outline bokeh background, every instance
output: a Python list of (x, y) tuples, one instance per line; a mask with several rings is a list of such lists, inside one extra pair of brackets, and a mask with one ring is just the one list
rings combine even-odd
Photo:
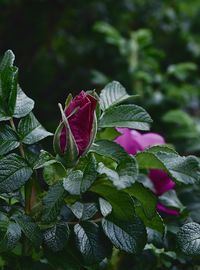
[(57, 103), (63, 102), (69, 92), (76, 93), (81, 90), (102, 89), (105, 84), (112, 80), (118, 80), (126, 87), (129, 93), (141, 95), (135, 102), (144, 106), (152, 116), (154, 123), (151, 129), (164, 135), (169, 143), (173, 143), (182, 154), (199, 153), (200, 149), (200, 125), (199, 121), (200, 111), (200, 78), (199, 74), (200, 54), (200, 0), (165, 0), (125, 0), (121, 1), (109, 0), (25, 0), (0, 0), (0, 56), (8, 49), (12, 49), (16, 56), (16, 65), (20, 68), (19, 77), (21, 86), (24, 91), (36, 101), (35, 113), (45, 127), (54, 132), (60, 118)]

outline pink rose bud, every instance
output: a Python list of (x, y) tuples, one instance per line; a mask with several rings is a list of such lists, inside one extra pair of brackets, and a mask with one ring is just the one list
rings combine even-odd
[(69, 100), (68, 96), (66, 107), (63, 112), (61, 107), (62, 121), (59, 126), (55, 134), (54, 141), (54, 146), (55, 152), (64, 157), (69, 162), (73, 162), (77, 160), (81, 156), (86, 153), (93, 141), (95, 137), (96, 133), (96, 116), (95, 112), (97, 101), (94, 97), (90, 95), (83, 91), (73, 99)]

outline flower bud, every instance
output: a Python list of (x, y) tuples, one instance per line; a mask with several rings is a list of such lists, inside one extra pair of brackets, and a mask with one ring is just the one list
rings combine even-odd
[(66, 107), (63, 112), (61, 107), (62, 121), (58, 127), (55, 134), (54, 141), (54, 149), (56, 153), (64, 159), (66, 164), (73, 166), (80, 156), (84, 155), (87, 151), (92, 143), (95, 137), (96, 133), (96, 116), (95, 111), (97, 102), (95, 98), (83, 91), (73, 99), (68, 96)]

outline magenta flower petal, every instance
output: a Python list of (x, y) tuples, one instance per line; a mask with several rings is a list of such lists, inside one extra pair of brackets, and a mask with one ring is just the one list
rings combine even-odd
[[(164, 138), (160, 135), (156, 133), (150, 133), (142, 134), (135, 130), (131, 130), (127, 128), (117, 128), (117, 130), (121, 133), (123, 133), (114, 141), (119, 144), (130, 154), (131, 154), (135, 155), (138, 151), (142, 151), (149, 147), (156, 145), (160, 145), (165, 144), (165, 142)], [(153, 184), (156, 195), (161, 195), (166, 192), (174, 188), (175, 184), (169, 177), (166, 172), (163, 171), (158, 169), (151, 169), (149, 172), (149, 177)], [(158, 204), (159, 211), (174, 215), (178, 215), (179, 213), (178, 211), (171, 209), (169, 209), (164, 206), (160, 204)]]
[(149, 177), (153, 183), (155, 188), (156, 194), (160, 196), (161, 195), (166, 192), (174, 188), (175, 187), (175, 183), (170, 179), (167, 173), (162, 170), (156, 169), (151, 169), (149, 172)]
[(149, 133), (142, 135), (142, 139), (141, 143), (144, 149), (154, 145), (160, 145), (165, 144), (165, 142), (164, 138), (160, 135), (156, 133)]
[(166, 214), (171, 215), (178, 216), (180, 214), (178, 210), (172, 209), (166, 207), (160, 203), (158, 201), (157, 206), (157, 210), (160, 212), (162, 212)]
[[(81, 91), (81, 93), (72, 100), (69, 105), (65, 110), (65, 114), (68, 118), (69, 126), (71, 131), (73, 135), (78, 148), (79, 154), (79, 156), (83, 154), (83, 153), (87, 148), (90, 142), (93, 124), (94, 120), (94, 116), (96, 105), (96, 100), (93, 96), (89, 95), (83, 91)], [(67, 131), (65, 127), (64, 127), (61, 132), (60, 139), (60, 145), (62, 152), (64, 152), (67, 144), (66, 137)], [(74, 110), (77, 109), (77, 111)]]
[(143, 149), (140, 143), (139, 143), (141, 135), (139, 132), (130, 130), (131, 129), (125, 128), (118, 128), (117, 130), (122, 133), (122, 135), (116, 138), (115, 141), (117, 143), (123, 147), (127, 152), (128, 153), (133, 155), (137, 153), (138, 151), (142, 151)]

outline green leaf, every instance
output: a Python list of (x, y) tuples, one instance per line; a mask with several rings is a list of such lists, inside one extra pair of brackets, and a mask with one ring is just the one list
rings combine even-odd
[[(6, 114), (2, 109), (3, 108), (0, 108), (0, 123), (2, 121), (6, 121), (10, 119), (11, 117)], [(0, 106), (1, 106), (1, 102), (0, 101)]]
[(136, 254), (142, 251), (146, 243), (147, 239), (147, 235), (145, 227), (138, 217), (135, 216), (133, 219), (121, 220), (116, 219), (112, 214), (102, 220), (102, 226), (104, 231), (107, 236), (111, 241), (115, 247), (128, 253), (131, 253)]
[(49, 186), (55, 183), (65, 177), (66, 177), (67, 173), (67, 172), (65, 168), (62, 164), (62, 163), (57, 160), (49, 153), (47, 151), (41, 150), (40, 154), (36, 161), (34, 163), (33, 168), (36, 169), (44, 168), (43, 175), (43, 176)]
[(121, 133), (120, 133), (114, 128), (104, 128), (106, 129), (102, 129), (101, 131), (98, 131), (96, 139), (98, 140), (102, 140), (106, 139), (104, 140), (114, 141), (117, 137), (121, 135)]
[(138, 169), (136, 161), (134, 157), (127, 157), (127, 158), (121, 161), (117, 167), (116, 170), (113, 170), (107, 167), (101, 162), (99, 164), (98, 169), (98, 173), (101, 174), (105, 174), (113, 183), (118, 189), (121, 189), (126, 188), (132, 185), (136, 180), (138, 176)]
[(7, 50), (4, 54), (2, 61), (1, 59), (0, 67), (0, 71), (3, 71), (6, 67), (10, 67), (13, 66), (14, 60), (15, 60), (15, 56), (13, 52), (11, 50)]
[(182, 81), (186, 80), (191, 73), (194, 72), (198, 68), (196, 64), (191, 62), (185, 62), (181, 63), (175, 64), (169, 66), (167, 70), (167, 74), (175, 76), (178, 79)]
[(32, 243), (35, 247), (39, 247), (41, 245), (42, 241), (42, 234), (39, 227), (36, 223), (34, 223), (30, 217), (23, 215), (24, 216), (19, 216), (14, 218), (15, 220), (21, 228), (21, 229), (25, 235)]
[(148, 149), (143, 152), (141, 152), (136, 155), (136, 159), (141, 169), (149, 169), (153, 168), (158, 169), (162, 169), (166, 171), (174, 181), (179, 182), (186, 184), (194, 184), (194, 183), (199, 181), (200, 177), (200, 169), (199, 162), (197, 158), (193, 156), (182, 157), (174, 153), (164, 152), (163, 151), (155, 152), (155, 150), (153, 147)]
[(24, 117), (32, 111), (34, 107), (34, 101), (25, 94), (22, 90), (18, 84), (17, 90), (17, 94), (15, 108), (13, 117), (17, 118), (21, 118)]
[[(41, 270), (53, 270), (57, 269), (68, 270), (81, 270), (82, 266), (81, 264), (75, 255), (73, 255), (70, 253), (71, 249), (64, 249), (64, 250), (57, 252), (45, 252), (45, 257), (47, 258), (48, 262), (47, 268), (45, 269), (38, 269)], [(50, 264), (51, 268), (49, 266)], [(89, 268), (88, 270), (90, 270)]]
[(103, 128), (108, 127), (125, 127), (134, 129), (145, 130), (149, 130), (149, 125), (152, 121), (152, 120), (148, 113), (141, 107), (136, 105), (131, 104), (129, 105), (125, 105), (113, 106), (105, 111), (102, 116), (99, 123), (99, 127)]
[(97, 175), (97, 166), (96, 161), (93, 155), (90, 155), (90, 156), (84, 168), (83, 167), (83, 171), (79, 170), (77, 170), (70, 172), (68, 176), (65, 178), (63, 183), (65, 190), (67, 190), (70, 194), (75, 195), (80, 195), (80, 193), (83, 193), (89, 189), (92, 184), (96, 179)]
[(26, 144), (33, 144), (43, 139), (48, 136), (51, 136), (52, 134), (44, 129), (32, 113), (29, 114), (20, 120), (18, 127), (18, 131), (21, 141)]
[(134, 202), (130, 196), (130, 195), (122, 191), (118, 191), (117, 189), (112, 186), (107, 185), (100, 182), (94, 185), (90, 188), (91, 191), (96, 193), (98, 194), (110, 203), (112, 207), (112, 212), (117, 218), (126, 220), (134, 216), (135, 210), (134, 206)]
[(63, 223), (57, 223), (59, 224), (55, 224), (55, 225), (44, 232), (44, 241), (47, 247), (53, 251), (54, 252), (56, 252), (62, 250), (67, 244), (69, 236), (69, 230), (68, 225), (67, 225)]
[(91, 148), (90, 151), (95, 153), (99, 155), (108, 157), (112, 159), (118, 163), (119, 163), (128, 157), (130, 156), (127, 153), (120, 145), (115, 143), (111, 141), (105, 140), (99, 140), (94, 143)]
[(60, 162), (56, 161), (55, 162), (45, 166), (44, 168), (43, 175), (44, 178), (48, 185), (52, 185), (58, 181), (66, 177), (67, 173), (67, 172), (64, 166)]
[(141, 204), (143, 211), (147, 218), (151, 219), (155, 216), (156, 212), (156, 207), (157, 199), (153, 193), (147, 188), (146, 188), (141, 184), (136, 182), (135, 184), (125, 190), (128, 194), (136, 198)]
[(107, 201), (102, 198), (99, 198), (99, 203), (101, 214), (105, 217), (111, 213), (112, 211), (112, 205)]
[(1, 159), (0, 160), (0, 191), (1, 193), (14, 191), (19, 188), (29, 179), (32, 174), (32, 169), (31, 169), (23, 158), (15, 154), (10, 154), (5, 157)]
[(46, 166), (48, 166), (56, 162), (58, 162), (50, 153), (44, 150), (41, 150), (39, 156), (34, 165), (34, 169), (38, 169), (42, 168)]
[(76, 241), (76, 244), (82, 255), (86, 264), (90, 265), (98, 263), (102, 261), (105, 257), (109, 255), (110, 251), (110, 246), (108, 245), (106, 240), (101, 233), (100, 229), (98, 225), (94, 223), (85, 221), (75, 225), (74, 228), (75, 237)]
[(21, 237), (21, 230), (18, 224), (12, 222), (6, 221), (1, 221), (0, 224), (0, 252), (4, 252), (13, 249)]
[(133, 97), (133, 96), (128, 95), (128, 94), (125, 89), (119, 82), (115, 81), (113, 81), (105, 86), (105, 88), (101, 91), (100, 96), (100, 104), (101, 108), (103, 111), (107, 109), (111, 106), (124, 102)]
[(164, 235), (165, 229), (164, 223), (163, 220), (160, 215), (159, 215), (157, 211), (154, 216), (150, 219), (146, 216), (142, 208), (143, 207), (137, 206), (135, 209), (137, 216), (142, 220), (146, 227), (148, 227), (156, 231), (157, 231), (162, 235)]
[(191, 222), (184, 225), (181, 228), (178, 233), (177, 238), (178, 244), (181, 250), (181, 251), (187, 255), (196, 256), (200, 255), (200, 225), (197, 223)]
[(46, 222), (50, 222), (56, 219), (61, 209), (61, 205), (62, 206), (65, 194), (65, 191), (63, 187), (62, 182), (59, 182), (50, 188), (50, 189), (45, 196), (43, 200), (44, 205), (43, 212), (42, 220)]
[(200, 223), (200, 190), (199, 185), (193, 185), (189, 186), (185, 186), (187, 187), (181, 189), (181, 192), (179, 192), (179, 197), (181, 201), (186, 207), (189, 212), (189, 216), (191, 217), (194, 222)]
[(69, 192), (70, 194), (75, 195), (80, 195), (81, 189), (81, 184), (83, 177), (83, 172), (79, 170), (75, 170), (75, 171), (70, 172), (66, 178), (64, 178), (63, 185), (65, 190)]
[(166, 192), (161, 196), (159, 196), (159, 201), (164, 205), (167, 207), (181, 210), (182, 212), (185, 208), (177, 196), (176, 191), (174, 190), (168, 190), (170, 191)]
[[(17, 90), (17, 79), (18, 71), (16, 67), (5, 67), (5, 68), (0, 74), (0, 100), (1, 114), (5, 116), (3, 117), (9, 117), (11, 118), (13, 116), (16, 102)], [(4, 119), (0, 119), (1, 121)]]
[(83, 193), (87, 191), (95, 180), (96, 180), (97, 174), (97, 163), (95, 157), (92, 155), (90, 155), (88, 159), (88, 161), (84, 169), (83, 173), (83, 177), (81, 182), (80, 191)]
[(17, 135), (16, 134), (11, 127), (7, 125), (4, 125), (0, 127), (0, 155), (4, 155), (17, 148), (20, 144), (18, 141)]
[(87, 220), (93, 217), (98, 211), (97, 207), (95, 203), (83, 203), (77, 202), (70, 207), (70, 208), (74, 215), (80, 220)]
[(17, 68), (13, 67), (14, 57), (15, 59), (14, 55), (11, 50), (7, 50), (9, 51), (6, 51), (2, 60), (0, 64), (0, 121), (5, 121), (11, 118), (14, 108), (16, 100), (17, 86)]

